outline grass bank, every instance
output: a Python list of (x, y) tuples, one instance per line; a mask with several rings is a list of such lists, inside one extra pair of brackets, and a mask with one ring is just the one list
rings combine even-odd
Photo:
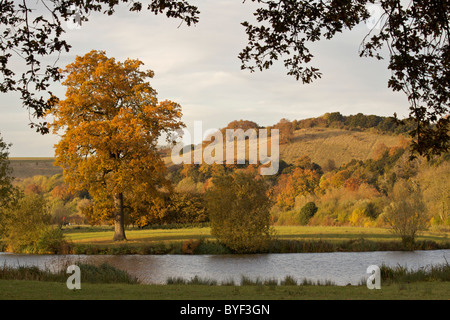
[(381, 290), (370, 290), (363, 286), (347, 286), (343, 287), (331, 286), (219, 286), (197, 285), (141, 285), (119, 284), (100, 284), (82, 283), (81, 290), (68, 290), (65, 283), (11, 280), (0, 280), (0, 300), (116, 300), (409, 300), (445, 300), (449, 299), (449, 284), (442, 282), (425, 282), (383, 285)]

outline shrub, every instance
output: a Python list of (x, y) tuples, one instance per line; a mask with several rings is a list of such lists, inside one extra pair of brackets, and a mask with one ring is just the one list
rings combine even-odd
[(417, 233), (425, 228), (428, 219), (425, 213), (426, 208), (422, 198), (421, 190), (417, 184), (410, 180), (400, 180), (395, 185), (391, 197), (392, 202), (385, 209), (384, 216), (388, 224), (391, 226), (394, 233), (401, 237), (404, 247), (408, 249), (413, 249), (415, 240)]
[(398, 265), (395, 267), (386, 266), (384, 263), (380, 268), (382, 281), (385, 281), (389, 283), (397, 282), (402, 283), (408, 283), (422, 281), (420, 282), (427, 281), (431, 282), (440, 281), (450, 281), (450, 264), (447, 262), (446, 264), (430, 265), (416, 270), (408, 269), (404, 266)]
[(167, 207), (167, 212), (163, 219), (164, 223), (179, 223), (184, 224), (205, 222), (209, 220), (208, 219), (204, 203), (202, 196), (194, 193), (173, 193), (168, 200)]
[(38, 251), (38, 243), (42, 235), (48, 228), (50, 221), (50, 216), (47, 212), (47, 205), (44, 198), (35, 194), (31, 194), (22, 197), (10, 208), (5, 213), (4, 225), (5, 241), (7, 244), (9, 251), (16, 252), (27, 252), (34, 253)]
[(65, 239), (63, 232), (60, 228), (52, 227), (48, 227), (47, 229), (43, 229), (40, 234), (39, 240), (37, 242), (37, 249), (38, 253), (45, 253), (56, 254), (67, 253), (69, 249), (68, 243)]
[(349, 222), (354, 226), (366, 226), (370, 224), (370, 220), (366, 215), (366, 210), (364, 209), (358, 208), (354, 210), (353, 211), (349, 219)]
[(290, 285), (294, 285), (292, 286), (298, 285), (297, 281), (292, 276), (286, 275), (284, 279), (280, 281), (280, 285), (288, 286)]
[(308, 202), (301, 208), (299, 216), (299, 221), (301, 225), (307, 225), (309, 221), (314, 215), (318, 210), (318, 208), (315, 204), (314, 202)]

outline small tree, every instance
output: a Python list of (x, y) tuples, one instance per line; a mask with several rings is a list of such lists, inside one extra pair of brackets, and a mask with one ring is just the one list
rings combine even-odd
[(37, 251), (38, 242), (43, 232), (48, 229), (50, 222), (50, 216), (47, 211), (47, 203), (43, 197), (35, 194), (28, 195), (19, 197), (4, 213), (4, 238), (8, 246), (8, 249), (13, 252), (20, 252), (24, 250), (33, 253)]
[(318, 208), (315, 204), (314, 202), (307, 202), (301, 209), (299, 215), (299, 221), (301, 225), (307, 225), (309, 221), (314, 215), (318, 210)]
[(410, 180), (399, 180), (394, 186), (391, 196), (391, 202), (385, 209), (384, 216), (387, 223), (391, 226), (394, 233), (401, 237), (404, 247), (412, 250), (414, 247), (415, 238), (418, 232), (422, 230), (426, 227), (427, 218), (425, 205), (422, 199), (422, 194), (418, 184)]
[(12, 169), (11, 169), (8, 157), (9, 155), (9, 148), (11, 145), (4, 142), (0, 134), (0, 208), (5, 207), (7, 202), (8, 202), (13, 189), (12, 184)]
[(236, 172), (231, 175), (222, 175), (213, 177), (213, 185), (206, 193), (206, 204), (211, 224), (211, 233), (231, 249), (237, 252), (254, 252), (264, 249), (271, 236), (270, 217), (269, 209), (271, 203), (267, 194), (268, 188), (265, 182), (261, 179), (256, 179), (254, 175), (246, 172)]

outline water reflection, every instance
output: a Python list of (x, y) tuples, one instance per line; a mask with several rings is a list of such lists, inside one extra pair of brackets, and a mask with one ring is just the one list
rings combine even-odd
[(272, 279), (282, 280), (287, 275), (293, 276), (297, 281), (305, 278), (316, 281), (330, 280), (338, 285), (357, 284), (363, 279), (367, 277), (366, 271), (368, 266), (374, 264), (380, 266), (384, 264), (391, 266), (403, 265), (410, 269), (416, 269), (434, 264), (442, 264), (450, 260), (450, 250), (433, 250), (431, 251), (397, 252), (354, 252), (279, 254), (231, 255), (66, 255), (62, 256), (48, 255), (38, 255), (0, 254), (0, 264), (10, 266), (29, 266), (33, 265), (52, 270), (72, 264), (77, 261), (96, 264), (107, 263), (125, 271), (141, 280), (142, 283), (164, 284), (169, 277), (180, 277), (187, 279), (197, 276), (203, 278), (214, 279), (220, 282), (232, 280), (238, 284), (243, 276), (251, 278)]

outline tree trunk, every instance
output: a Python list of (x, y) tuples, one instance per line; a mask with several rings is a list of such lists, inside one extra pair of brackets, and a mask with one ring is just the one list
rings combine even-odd
[(114, 195), (115, 216), (114, 220), (115, 224), (115, 233), (113, 239), (113, 241), (122, 241), (127, 240), (125, 234), (124, 222), (123, 197), (123, 193), (119, 193)]

